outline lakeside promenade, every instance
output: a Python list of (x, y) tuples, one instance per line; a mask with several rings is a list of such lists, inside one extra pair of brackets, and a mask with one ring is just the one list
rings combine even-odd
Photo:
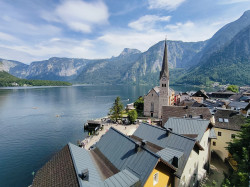
[(83, 147), (87, 150), (93, 145), (97, 142), (99, 141), (102, 136), (103, 135), (108, 131), (110, 127), (112, 127), (118, 130), (124, 134), (128, 136), (133, 134), (138, 127), (140, 125), (138, 124), (125, 125), (110, 123), (106, 123), (103, 125), (103, 129), (98, 131), (100, 133), (97, 135), (93, 135), (89, 140), (88, 138), (87, 143), (85, 140), (85, 147)]

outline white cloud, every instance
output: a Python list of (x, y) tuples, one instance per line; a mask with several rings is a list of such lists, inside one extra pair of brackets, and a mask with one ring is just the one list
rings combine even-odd
[(149, 5), (149, 9), (159, 9), (174, 10), (178, 7), (187, 0), (148, 0)]
[(174, 24), (166, 25), (165, 28), (168, 38), (172, 40), (192, 41), (203, 41), (208, 39), (212, 37), (215, 32), (219, 30), (219, 29), (226, 23), (221, 20), (222, 21), (211, 22), (213, 21), (207, 21), (203, 20), (203, 22), (195, 22), (189, 21), (182, 23), (181, 22)]
[(15, 37), (9, 34), (8, 34), (1, 32), (0, 33), (0, 40), (9, 41), (13, 41), (11, 42), (15, 41), (19, 40)]
[(162, 16), (162, 17), (155, 15), (146, 15), (139, 18), (139, 19), (130, 23), (129, 24), (128, 26), (134, 29), (142, 31), (142, 30), (146, 30), (154, 28), (154, 27), (157, 21), (158, 22), (168, 22), (170, 20), (171, 16)]
[(91, 32), (93, 25), (97, 24), (98, 25), (107, 24), (109, 15), (107, 6), (101, 1), (89, 2), (87, 2), (79, 0), (67, 0), (62, 3), (63, 4), (58, 5), (52, 14), (48, 12), (41, 12), (41, 15), (45, 20), (53, 22), (60, 22), (67, 25), (70, 28), (75, 31), (79, 31), (84, 33), (88, 33)]

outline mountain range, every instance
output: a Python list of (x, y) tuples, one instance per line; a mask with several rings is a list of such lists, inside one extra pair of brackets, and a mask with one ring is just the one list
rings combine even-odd
[[(207, 85), (213, 82), (217, 82), (235, 84), (250, 84), (250, 10), (244, 13), (239, 19), (226, 25), (214, 34), (209, 40), (197, 42), (167, 41), (168, 49), (168, 56), (170, 71), (170, 84), (184, 84)], [(164, 45), (164, 41), (160, 41), (144, 52), (134, 49), (125, 48), (119, 56), (105, 59), (98, 59), (94, 60), (71, 58), (60, 58), (54, 57), (47, 60), (32, 62), (29, 66), (20, 62), (10, 60), (0, 59), (0, 70), (5, 71), (19, 78), (49, 80), (56, 80), (69, 81), (75, 83), (100, 84), (123, 84), (121, 83), (157, 84), (162, 62)]]

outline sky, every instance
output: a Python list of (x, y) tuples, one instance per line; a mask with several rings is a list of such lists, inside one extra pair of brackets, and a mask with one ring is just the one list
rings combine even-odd
[(124, 48), (131, 48), (138, 49), (143, 52), (153, 45), (163, 40), (167, 37), (168, 40), (179, 40), (187, 42), (203, 41), (211, 38), (213, 34), (226, 24), (239, 18), (246, 10), (250, 10), (250, 0), (0, 0), (0, 58), (4, 59), (15, 60), (28, 64), (34, 61), (44, 60), (54, 57), (83, 58), (90, 59), (109, 58), (113, 56), (118, 56)]

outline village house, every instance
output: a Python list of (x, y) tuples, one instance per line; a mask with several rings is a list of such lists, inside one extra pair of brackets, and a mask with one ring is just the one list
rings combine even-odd
[(217, 134), (217, 139), (212, 141), (211, 150), (215, 152), (223, 161), (227, 158), (228, 158), (229, 154), (226, 148), (228, 146), (227, 142), (229, 142), (236, 137), (236, 134), (240, 131), (241, 127), (244, 123), (244, 117), (241, 115), (236, 111), (224, 109), (217, 109), (216, 113), (214, 114), (215, 120), (215, 127), (214, 125), (216, 136)]
[(240, 114), (241, 114), (246, 117), (249, 117), (250, 115), (250, 103), (248, 103), (248, 105), (244, 108), (240, 110)]
[[(131, 137), (137, 141), (142, 140), (147, 141), (147, 146), (164, 160), (173, 164), (177, 169), (175, 173), (175, 186), (193, 186), (198, 185), (199, 181), (205, 176), (206, 172), (203, 168), (209, 169), (210, 151), (210, 143), (209, 145), (210, 130), (212, 127), (209, 120), (180, 119), (171, 118), (170, 122), (165, 126), (169, 129), (165, 129), (147, 124), (141, 124)], [(193, 126), (192, 130), (188, 129), (190, 124)], [(181, 125), (177, 128), (175, 128), (180, 121)], [(178, 131), (179, 128), (183, 130)], [(176, 133), (176, 130), (180, 133)], [(215, 136), (210, 136), (213, 138)]]
[(88, 151), (82, 148), (76, 146), (70, 143), (67, 145), (60, 151), (37, 172), (33, 181), (32, 187), (41, 186), (55, 186), (66, 187), (70, 186), (91, 187), (93, 186), (98, 187), (109, 187), (114, 186), (118, 187), (155, 186), (175, 186), (175, 173), (177, 169), (174, 162), (167, 162), (160, 156), (149, 149), (146, 141), (136, 141), (113, 128), (110, 128), (108, 132), (98, 141), (92, 150)]
[(239, 111), (245, 108), (249, 103), (247, 102), (240, 102), (232, 101), (234, 102), (230, 102), (227, 107), (227, 109), (229, 109)]
[(184, 101), (185, 100), (191, 100), (191, 95), (189, 93), (185, 92), (184, 93), (180, 93), (180, 102)]
[(150, 117), (161, 118), (162, 116), (162, 106), (169, 106), (174, 105), (175, 99), (175, 93), (173, 89), (169, 88), (169, 72), (168, 65), (167, 52), (167, 48), (166, 39), (165, 42), (164, 54), (163, 58), (162, 67), (160, 74), (160, 86), (157, 86), (153, 88), (149, 91), (147, 95), (144, 96), (144, 116)]
[(204, 103), (202, 102), (209, 98), (204, 90), (199, 90), (191, 96), (191, 98), (199, 103)]

